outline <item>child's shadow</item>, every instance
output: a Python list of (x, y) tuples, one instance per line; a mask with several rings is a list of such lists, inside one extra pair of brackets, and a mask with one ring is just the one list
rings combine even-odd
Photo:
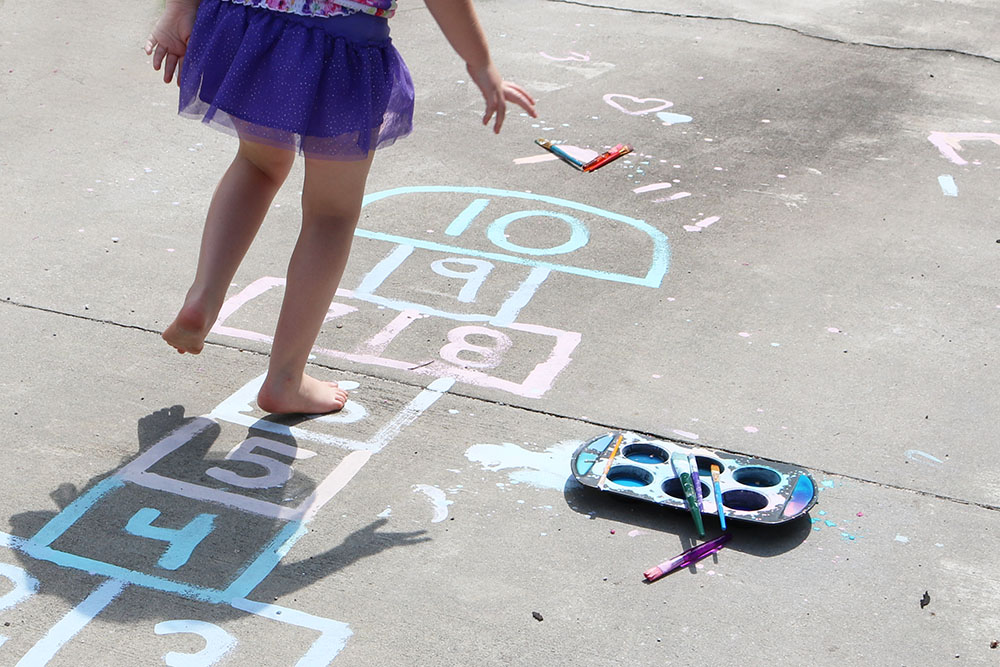
[[(51, 544), (51, 548), (98, 561), (111, 563), (139, 572), (212, 589), (224, 589), (246, 563), (240, 552), (251, 555), (286, 526), (285, 522), (130, 484), (126, 486), (98, 501)], [(408, 546), (431, 540), (421, 532), (380, 532), (389, 520), (380, 518), (355, 531), (326, 552), (297, 562), (280, 561), (247, 598), (268, 602), (308, 586), (365, 558), (394, 547)], [(167, 543), (119, 530), (134, 512), (152, 500), (161, 514), (151, 524), (155, 526), (183, 526), (190, 518), (193, 503), (199, 511), (218, 515), (211, 533), (193, 549), (190, 561), (173, 572), (157, 567)], [(183, 446), (183, 456), (165, 457), (149, 468), (169, 479), (188, 480), (204, 476), (204, 471), (220, 464), (238, 473), (260, 474), (252, 465), (210, 457), (207, 453), (221, 433), (219, 425), (213, 422)], [(31, 557), (21, 550), (16, 550), (21, 566), (40, 582), (40, 594), (61, 596), (73, 607), (94, 589), (99, 580), (77, 569)], [(139, 456), (171, 433), (203, 418), (186, 418), (183, 406), (172, 406), (147, 415), (138, 422)], [(112, 604), (101, 613), (101, 619), (128, 624), (140, 618), (163, 618), (163, 611), (158, 604), (137, 604), (132, 597), (129, 604)], [(35, 535), (61, 513), (44, 510), (24, 512), (9, 518), (15, 535), (26, 538)], [(117, 469), (91, 478), (82, 490), (69, 483), (61, 484), (49, 494), (61, 511), (115, 473)], [(316, 485), (315, 481), (297, 473), (292, 481), (297, 494), (308, 496)], [(253, 497), (279, 505), (287, 491), (285, 487), (261, 491)], [(211, 618), (245, 615), (228, 605), (219, 604), (212, 608)], [(281, 441), (282, 437), (268, 433), (268, 439)], [(120, 468), (136, 458), (128, 457), (121, 462)], [(83, 521), (94, 522), (78, 528), (76, 524)], [(294, 447), (294, 441), (284, 438), (286, 444)], [(108, 539), (100, 539), (101, 534), (112, 536)], [(150, 600), (163, 599), (155, 594)]]

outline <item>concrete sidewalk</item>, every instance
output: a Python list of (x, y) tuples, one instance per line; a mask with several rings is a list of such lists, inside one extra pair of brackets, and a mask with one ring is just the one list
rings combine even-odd
[[(421, 4), (402, 5), (392, 31), (418, 85), (416, 132), (377, 157), (347, 276), (317, 346), (312, 372), (353, 386), (348, 410), (320, 419), (265, 419), (252, 400), (266, 357), (298, 218), (300, 163), (278, 197), (201, 357), (177, 356), (158, 338), (189, 286), (207, 200), (235, 150), (232, 139), (175, 116), (176, 90), (159, 83), (140, 47), (159, 3), (79, 3), (54, 9), (8, 0), (0, 6), (0, 189), (5, 233), (0, 314), (5, 329), (0, 514), (0, 665), (334, 665), (861, 664), (997, 664), (1000, 638), (1000, 487), (994, 471), (1000, 368), (994, 335), (1000, 312), (997, 170), (1000, 166), (999, 11), (988, 2), (767, 3), (765, 8), (730, 2), (480, 0), (477, 5), (501, 71), (538, 97), (540, 120), (513, 113), (499, 138), (478, 127), (482, 101)], [(704, 563), (646, 585), (641, 572), (697, 542), (686, 514), (581, 488), (570, 477), (569, 458), (579, 443), (613, 429), (805, 466), (822, 489), (810, 517), (776, 528), (736, 523), (731, 544)], [(592, 174), (580, 174), (532, 144), (539, 136), (593, 151), (626, 141), (636, 152)]]

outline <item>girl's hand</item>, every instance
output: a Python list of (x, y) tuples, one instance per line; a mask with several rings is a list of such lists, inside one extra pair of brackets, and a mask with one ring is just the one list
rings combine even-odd
[(153, 69), (159, 71), (163, 66), (163, 81), (170, 84), (176, 70), (178, 86), (180, 82), (180, 68), (194, 24), (197, 10), (197, 2), (172, 2), (168, 0), (166, 9), (149, 36), (144, 49), (146, 54), (153, 56)]
[(491, 118), (495, 115), (494, 133), (499, 133), (505, 118), (507, 102), (515, 103), (525, 110), (531, 117), (536, 118), (535, 101), (525, 90), (516, 84), (503, 80), (495, 66), (491, 63), (477, 69), (467, 67), (470, 76), (479, 88), (485, 100), (486, 108), (482, 123), (487, 126)]

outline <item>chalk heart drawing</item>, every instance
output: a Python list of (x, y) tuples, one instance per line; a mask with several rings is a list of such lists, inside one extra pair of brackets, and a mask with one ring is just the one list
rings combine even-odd
[[(638, 98), (631, 95), (623, 94), (607, 94), (602, 98), (608, 105), (628, 115), (639, 116), (662, 111), (673, 106), (673, 103), (663, 99), (657, 98)], [(622, 100), (626, 101), (635, 106), (630, 110), (617, 101)], [(644, 108), (643, 105), (649, 105)]]

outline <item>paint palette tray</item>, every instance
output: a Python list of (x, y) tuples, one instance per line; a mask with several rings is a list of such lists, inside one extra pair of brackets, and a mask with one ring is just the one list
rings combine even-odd
[(738, 520), (770, 524), (784, 523), (803, 515), (817, 502), (816, 483), (806, 471), (795, 466), (711, 451), (674, 442), (644, 439), (624, 433), (618, 450), (613, 454), (619, 433), (609, 433), (584, 443), (573, 454), (571, 464), (573, 475), (582, 485), (683, 510), (687, 510), (682, 485), (671, 464), (671, 456), (679, 454), (696, 462), (703, 499), (703, 514), (718, 515), (719, 503), (714, 492), (711, 468), (713, 464), (720, 468), (721, 505), (727, 521)]

